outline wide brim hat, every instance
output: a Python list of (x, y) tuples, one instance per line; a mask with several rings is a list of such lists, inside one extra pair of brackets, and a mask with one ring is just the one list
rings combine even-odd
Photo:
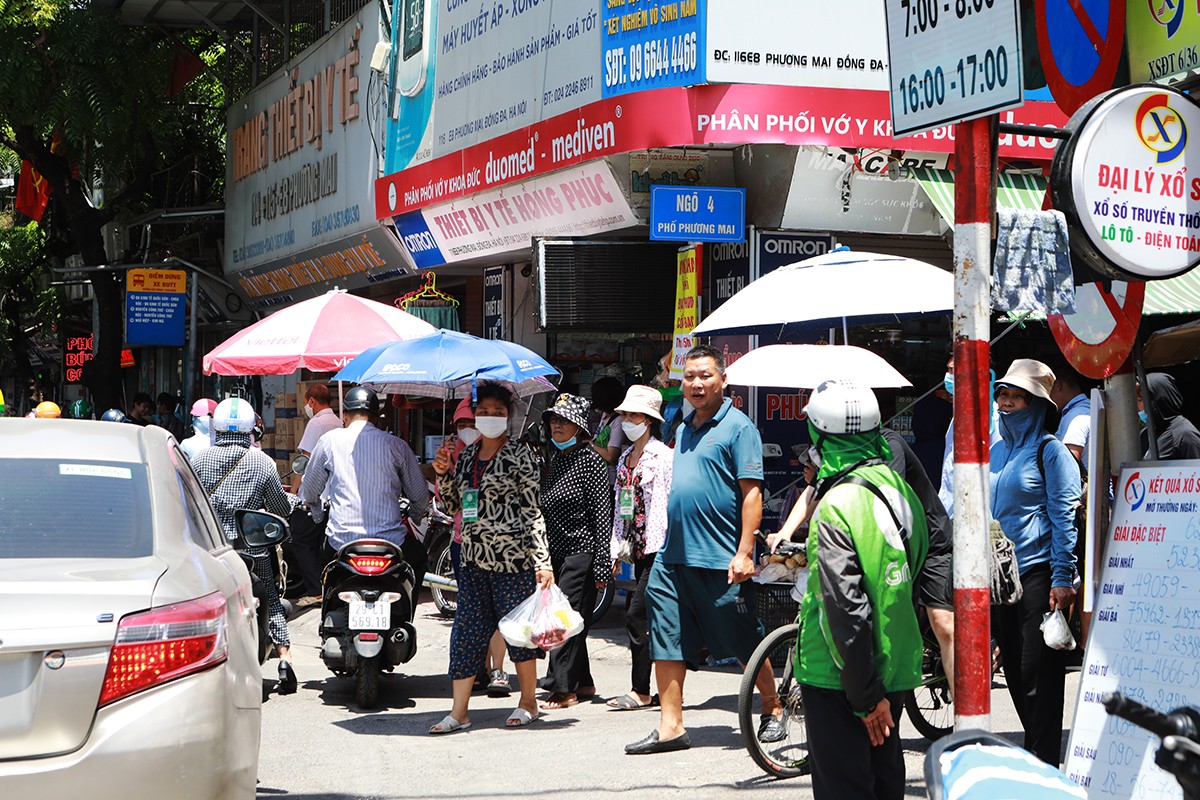
[(543, 419), (548, 421), (549, 415), (556, 415), (578, 426), (585, 435), (589, 434), (588, 423), (588, 416), (591, 409), (591, 402), (580, 396), (561, 392), (555, 399), (554, 404), (544, 412)]
[(1016, 359), (1011, 364), (1006, 374), (995, 382), (997, 389), (1001, 386), (1006, 385), (1024, 390), (1036, 397), (1051, 401), (1050, 392), (1056, 378), (1052, 370), (1044, 363), (1031, 359)]
[(663, 399), (659, 391), (651, 387), (642, 385), (636, 385), (628, 388), (625, 398), (614, 410), (619, 412), (644, 414), (660, 422), (664, 421), (661, 411)]

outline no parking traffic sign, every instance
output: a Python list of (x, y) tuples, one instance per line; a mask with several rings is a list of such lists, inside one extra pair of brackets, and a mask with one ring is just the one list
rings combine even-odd
[(1058, 106), (1069, 116), (1089, 99), (1112, 88), (1120, 61), (1125, 37), (1126, 0), (1034, 0), (1038, 49), (1048, 86)]
[(1070, 315), (1049, 315), (1048, 321), (1055, 340), (1070, 364), (1082, 375), (1097, 380), (1112, 376), (1129, 356), (1138, 332), (1145, 296), (1145, 284), (1113, 281), (1111, 292), (1104, 290), (1100, 284), (1087, 284), (1077, 288), (1076, 299), (1077, 313)]

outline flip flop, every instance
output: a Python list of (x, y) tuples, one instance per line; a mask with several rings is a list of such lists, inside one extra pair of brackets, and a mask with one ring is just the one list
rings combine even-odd
[(517, 728), (526, 726), (538, 719), (540, 715), (532, 714), (524, 708), (517, 707), (507, 719), (505, 724), (507, 728)]
[(624, 711), (652, 707), (658, 705), (658, 694), (652, 696), (649, 702), (643, 703), (635, 696), (629, 694), (625, 694), (618, 697), (609, 699), (606, 704), (610, 709)]
[(464, 723), (460, 722), (448, 714), (439, 722), (431, 727), (427, 733), (437, 735), (446, 734), (469, 729), (471, 725), (469, 721)]
[(552, 710), (567, 708), (576, 705), (579, 701), (577, 695), (558, 692), (550, 694), (540, 705), (541, 709)]

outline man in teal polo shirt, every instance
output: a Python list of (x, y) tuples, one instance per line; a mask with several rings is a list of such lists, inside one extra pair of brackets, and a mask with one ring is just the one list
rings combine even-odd
[[(745, 583), (754, 573), (753, 554), (755, 534), (762, 520), (762, 438), (752, 422), (722, 394), (727, 383), (723, 355), (713, 347), (699, 346), (686, 355), (682, 392), (696, 410), (684, 420), (676, 441), (666, 540), (651, 570), (646, 592), (651, 654), (655, 667), (661, 707), (660, 726), (645, 738), (625, 747), (627, 754), (644, 754), (686, 749), (691, 743), (682, 721), (682, 691), (687, 668), (698, 669), (700, 652), (706, 645), (714, 658), (736, 657), (744, 664), (762, 639), (762, 630), (756, 616), (752, 584)], [(768, 662), (756, 681), (764, 700), (763, 741), (775, 740), (779, 707)]]

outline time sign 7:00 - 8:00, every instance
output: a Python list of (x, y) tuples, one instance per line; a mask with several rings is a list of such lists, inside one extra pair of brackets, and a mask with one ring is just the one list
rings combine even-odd
[(905, 135), (1021, 103), (1022, 92), (1019, 38), (1014, 0), (888, 0), (889, 59), (892, 76), (892, 120), (897, 135)]

